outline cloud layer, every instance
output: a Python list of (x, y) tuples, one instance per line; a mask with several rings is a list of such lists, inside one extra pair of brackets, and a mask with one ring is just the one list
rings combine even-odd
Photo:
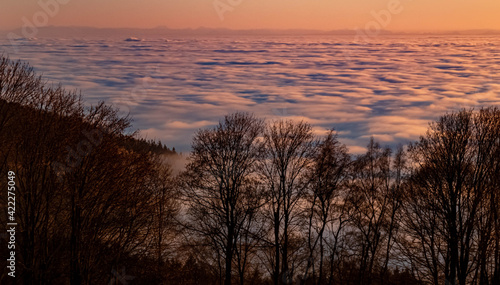
[(48, 79), (56, 83), (61, 82), (65, 87), (80, 89), (87, 102), (92, 103), (102, 100), (115, 104), (134, 117), (134, 128), (139, 128), (144, 137), (161, 139), (165, 143), (183, 151), (188, 151), (192, 135), (197, 129), (213, 125), (225, 114), (238, 110), (253, 112), (268, 119), (286, 118), (307, 120), (314, 125), (316, 133), (334, 127), (353, 152), (361, 152), (371, 135), (384, 144), (393, 146), (413, 140), (425, 132), (428, 122), (450, 110), (488, 105), (500, 105), (500, 40), (494, 37), (388, 36), (374, 38), (368, 43), (353, 42), (351, 37), (305, 37), (220, 37), (134, 40), (94, 39), (48, 39), (18, 40), (16, 53), (8, 41), (0, 41), (0, 46), (11, 58), (26, 60)]

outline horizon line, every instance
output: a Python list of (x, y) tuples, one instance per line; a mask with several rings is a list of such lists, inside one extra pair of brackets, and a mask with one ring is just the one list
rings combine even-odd
[[(318, 33), (322, 34), (335, 33), (355, 33), (359, 30), (364, 30), (359, 28), (329, 29), (312, 29), (290, 28), (285, 29), (281, 28), (251, 28), (235, 29), (223, 27), (210, 27), (200, 26), (195, 28), (191, 27), (181, 28), (171, 28), (167, 26), (143, 27), (106, 27), (84, 26), (75, 25), (61, 26), (50, 25), (42, 27), (36, 27), (41, 30), (60, 29), (90, 29), (103, 31), (110, 30), (124, 30), (147, 31), (164, 30), (173, 32), (178, 31), (186, 31), (197, 32), (201, 31), (216, 32), (255, 32), (278, 33)], [(381, 29), (379, 33), (394, 34), (437, 34), (441, 35), (450, 34), (478, 34), (482, 35), (487, 34), (500, 34), (500, 29), (467, 29), (445, 30), (399, 30)], [(0, 28), (0, 32), (7, 33), (18, 31), (24, 27), (18, 27), (13, 29), (4, 29)]]

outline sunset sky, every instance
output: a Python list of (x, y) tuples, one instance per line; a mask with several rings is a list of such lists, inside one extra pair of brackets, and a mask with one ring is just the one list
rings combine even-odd
[[(58, 9), (49, 9), (50, 13), (48, 19), (48, 25), (61, 26), (124, 27), (150, 28), (160, 26), (166, 26), (170, 28), (194, 28), (201, 27), (243, 29), (263, 28), (276, 29), (317, 29), (328, 30), (361, 28), (374, 19), (372, 11), (387, 10), (390, 4), (397, 5), (401, 12), (393, 15), (385, 28), (389, 30), (410, 30), (417, 31), (484, 29), (500, 29), (500, 1), (494, 0), (351, 0), (176, 0), (44, 0), (37, 1), (0, 0), (0, 29), (14, 29), (22, 26), (26, 19), (32, 22), (35, 15), (40, 16), (38, 21), (44, 21), (42, 14), (48, 15), (38, 3), (58, 3)], [(214, 3), (219, 3), (219, 14), (214, 7)], [(229, 5), (230, 9), (224, 10), (224, 5)]]

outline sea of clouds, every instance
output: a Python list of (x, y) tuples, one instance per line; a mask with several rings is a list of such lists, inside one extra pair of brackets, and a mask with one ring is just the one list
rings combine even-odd
[(381, 36), (364, 43), (353, 42), (352, 37), (328, 36), (229, 36), (225, 37), (191, 37), (140, 39), (25, 39), (0, 41), (0, 51), (14, 59), (26, 60), (51, 83), (60, 83), (67, 88), (81, 90), (86, 103), (93, 104), (101, 100), (114, 104), (134, 118), (134, 129), (140, 129), (141, 136), (159, 140), (184, 152), (189, 151), (192, 136), (196, 130), (216, 124), (223, 115), (236, 111), (248, 111), (271, 120), (285, 118), (309, 121), (317, 134), (322, 134), (326, 129), (335, 128), (353, 153), (361, 153), (372, 135), (384, 145), (394, 146), (416, 139), (427, 130), (428, 123), (446, 112), (461, 108), (500, 105), (500, 38), (490, 36)]

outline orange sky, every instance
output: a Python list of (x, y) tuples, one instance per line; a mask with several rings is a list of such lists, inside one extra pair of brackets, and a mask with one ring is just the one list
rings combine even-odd
[[(321, 29), (325, 30), (361, 28), (374, 19), (373, 12), (388, 11), (390, 6), (399, 13), (390, 13), (391, 17), (385, 28), (389, 30), (429, 30), (500, 29), (500, 1), (496, 0), (141, 0), (32, 0), (28, 1), (10, 0), (0, 0), (0, 29), (9, 29), (21, 27), (26, 21), (58, 26), (129, 27), (137, 27), (144, 28), (162, 26), (173, 28), (220, 27), (236, 29), (268, 28), (273, 29)], [(38, 3), (48, 3), (45, 9)], [(218, 13), (214, 5), (219, 7)]]

